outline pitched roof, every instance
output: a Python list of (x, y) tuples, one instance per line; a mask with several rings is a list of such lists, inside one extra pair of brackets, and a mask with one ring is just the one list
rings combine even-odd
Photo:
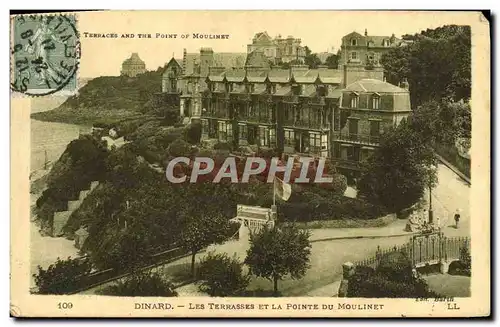
[(267, 58), (262, 50), (254, 50), (247, 55), (245, 65), (246, 66), (260, 67), (269, 68), (270, 66), (269, 62)]
[(313, 84), (304, 84), (302, 88), (301, 96), (309, 97), (315, 95), (316, 93), (316, 86)]
[(221, 74), (211, 74), (207, 77), (210, 81), (215, 82), (222, 82), (224, 79), (226, 72), (222, 72)]
[(220, 66), (228, 68), (237, 67), (244, 67), (246, 58), (246, 53), (214, 53), (214, 62), (213, 66)]
[(291, 92), (291, 87), (289, 86), (284, 86), (282, 87), (277, 89), (274, 95), (279, 96), (284, 96)]
[(267, 88), (265, 84), (255, 84), (254, 89), (252, 93), (252, 94), (256, 94), (256, 95), (265, 93)]
[(341, 70), (335, 69), (327, 69), (323, 70), (319, 70), (318, 73), (318, 77), (321, 83), (326, 84), (340, 84), (342, 81), (342, 77), (343, 73)]
[(141, 60), (138, 54), (139, 53), (132, 53), (131, 57), (127, 59), (122, 63), (126, 65), (133, 64), (138, 64), (145, 65), (144, 61)]
[(271, 38), (268, 34), (267, 31), (262, 32), (256, 33), (253, 39), (253, 43), (254, 42), (262, 44), (267, 43), (272, 43), (272, 39)]
[(314, 83), (316, 80), (318, 76), (318, 70), (305, 70), (303, 71), (293, 71), (292, 74), (293, 80), (298, 83)]
[(346, 87), (344, 91), (367, 93), (408, 93), (409, 91), (405, 89), (396, 86), (389, 83), (374, 79), (362, 79), (351, 84)]
[(267, 71), (247, 71), (247, 73), (246, 77), (248, 82), (257, 83), (263, 83), (265, 80), (267, 76)]
[[(393, 42), (394, 43), (390, 43), (391, 39), (391, 36), (373, 36), (369, 35), (366, 37), (368, 45), (376, 47), (384, 47), (384, 43), (383, 45), (384, 40), (388, 40), (390, 45), (395, 45), (399, 44), (400, 40), (400, 39), (394, 37)], [(373, 42), (373, 45), (370, 45), (370, 42)]]
[(268, 72), (268, 78), (270, 82), (275, 83), (286, 83), (289, 81), (290, 77), (290, 70), (286, 69), (273, 69)]
[(247, 72), (243, 69), (232, 69), (226, 71), (225, 76), (228, 82), (235, 82), (239, 83), (244, 81), (246, 73)]
[(339, 87), (340, 88), (336, 88), (333, 90), (328, 92), (326, 98), (330, 98), (337, 99), (341, 97), (342, 93), (343, 90)]
[(185, 75), (191, 75), (195, 73), (194, 70), (195, 63), (198, 63), (199, 65), (200, 59), (200, 54), (196, 53), (186, 53), (185, 57), (186, 61), (186, 66), (184, 72)]

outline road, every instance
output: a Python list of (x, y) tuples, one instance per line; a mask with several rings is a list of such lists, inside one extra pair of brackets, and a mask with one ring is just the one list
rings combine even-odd
[[(471, 220), (470, 205), (470, 185), (469, 185), (443, 164), (438, 164), (438, 185), (433, 189), (432, 193), (434, 216), (439, 217), (445, 235), (450, 236), (470, 236), (470, 224)], [(458, 230), (454, 228), (454, 213), (458, 207), (462, 213)], [(428, 192), (425, 197), (428, 199)]]

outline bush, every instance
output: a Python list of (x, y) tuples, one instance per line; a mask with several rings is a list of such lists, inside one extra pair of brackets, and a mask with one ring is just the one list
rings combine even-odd
[(213, 150), (220, 150), (231, 151), (232, 149), (231, 145), (225, 142), (219, 142), (215, 144), (213, 148), (215, 149)]
[(378, 267), (374, 269), (370, 267), (360, 266), (356, 267), (354, 275), (349, 280), (347, 293), (347, 297), (380, 298), (415, 298), (420, 297), (425, 298), (438, 296), (434, 292), (430, 291), (426, 282), (422, 279), (413, 277), (411, 263), (405, 253), (398, 252), (393, 252), (381, 257)]
[(133, 297), (137, 296), (152, 297), (174, 297), (178, 295), (174, 289), (172, 284), (162, 279), (160, 275), (156, 273), (144, 272), (136, 272), (123, 280), (121, 280), (115, 285), (104, 288), (100, 293), (101, 295), (124, 296), (128, 296)]
[[(327, 198), (316, 193), (317, 188), (311, 188), (300, 194), (293, 193), (288, 202), (282, 202), (278, 203), (279, 208), (278, 211), (284, 221), (290, 221), (303, 222), (323, 220), (360, 219), (366, 220), (378, 218), (388, 214), (387, 209), (381, 206), (373, 204), (361, 199), (354, 199), (342, 196), (335, 195), (331, 195)], [(324, 192), (318, 192), (321, 194)], [(331, 194), (329, 191), (327, 194)]]
[(210, 253), (201, 261), (198, 271), (198, 278), (202, 281), (199, 287), (200, 291), (208, 293), (211, 296), (218, 296), (222, 297), (239, 295), (245, 290), (249, 283), (249, 276), (243, 274), (242, 265), (236, 258), (230, 258), (225, 254), (216, 254)]
[(181, 139), (178, 139), (174, 141), (168, 146), (168, 154), (174, 157), (189, 157), (191, 153), (191, 146), (185, 141)]
[(454, 261), (450, 264), (448, 272), (451, 275), (456, 275), (471, 276), (471, 256), (469, 251), (467, 247), (465, 246), (460, 249), (460, 260)]
[(45, 269), (38, 265), (38, 274), (33, 274), (38, 289), (38, 293), (43, 294), (65, 294), (73, 291), (78, 288), (77, 280), (82, 276), (90, 273), (92, 267), (90, 261), (87, 259), (73, 259), (69, 258), (66, 260), (61, 260), (58, 258), (56, 262)]

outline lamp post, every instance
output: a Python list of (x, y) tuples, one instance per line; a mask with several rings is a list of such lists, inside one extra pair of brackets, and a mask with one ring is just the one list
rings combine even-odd
[(429, 224), (432, 224), (433, 222), (433, 217), (432, 200), (432, 185), (429, 185)]

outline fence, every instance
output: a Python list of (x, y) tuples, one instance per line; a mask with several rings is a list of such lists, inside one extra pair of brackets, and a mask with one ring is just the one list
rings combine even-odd
[(470, 251), (470, 238), (466, 237), (457, 237), (447, 238), (441, 233), (430, 233), (413, 236), (409, 242), (403, 245), (384, 249), (377, 247), (376, 253), (372, 256), (360, 261), (355, 262), (353, 266), (367, 266), (373, 268), (377, 268), (382, 258), (391, 259), (388, 255), (394, 253), (405, 253), (409, 258), (413, 267), (418, 268), (443, 262), (448, 262), (460, 259), (461, 249), (465, 247)]

